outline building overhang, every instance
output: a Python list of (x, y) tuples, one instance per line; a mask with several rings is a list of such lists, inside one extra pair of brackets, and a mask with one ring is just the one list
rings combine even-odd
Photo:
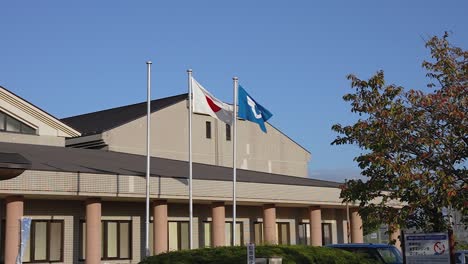
[(31, 162), (27, 159), (21, 155), (17, 153), (0, 153), (0, 180), (5, 180), (13, 178), (18, 176), (22, 174), (26, 170), (31, 168)]

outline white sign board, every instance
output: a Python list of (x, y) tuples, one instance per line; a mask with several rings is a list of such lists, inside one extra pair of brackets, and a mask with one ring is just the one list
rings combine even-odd
[(255, 244), (253, 243), (247, 243), (247, 263), (250, 264), (255, 264)]
[(404, 234), (405, 248), (405, 258), (407, 264), (418, 264), (435, 263), (446, 264), (450, 262), (449, 244), (448, 237), (448, 233), (428, 233), (424, 234)]

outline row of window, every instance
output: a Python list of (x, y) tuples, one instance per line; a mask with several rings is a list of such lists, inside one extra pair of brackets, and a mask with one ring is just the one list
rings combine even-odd
[[(27, 243), (23, 257), (23, 262), (33, 263), (36, 262), (63, 262), (64, 226), (64, 220), (32, 220), (30, 232), (30, 238)], [(132, 259), (132, 221), (118, 220), (102, 220), (101, 225), (102, 236), (101, 251), (103, 260)], [(189, 248), (189, 222), (183, 221), (170, 221), (168, 224), (168, 242), (169, 250), (181, 250)], [(225, 229), (225, 233), (226, 245), (244, 245), (244, 230), (242, 222), (236, 222), (236, 242), (233, 241), (233, 222), (226, 222)], [(277, 223), (277, 228), (276, 237), (279, 245), (290, 245), (290, 223)], [(86, 223), (80, 220), (80, 236), (79, 259), (83, 261), (86, 257)], [(211, 237), (212, 231), (212, 226), (211, 222), (203, 222), (203, 235), (200, 247), (212, 247)], [(301, 223), (298, 227), (298, 242), (305, 245), (309, 244), (310, 225), (307, 223)], [(253, 227), (254, 231), (254, 240), (256, 244), (262, 244), (264, 241), (263, 230), (263, 223), (259, 222), (255, 222)], [(332, 243), (332, 231), (330, 223), (322, 223), (322, 240), (324, 245)], [(149, 235), (150, 249), (152, 250), (153, 237), (152, 226), (150, 225)], [(2, 232), (2, 241), (4, 241), (5, 232)], [(2, 247), (0, 255), (4, 252)]]
[(5, 113), (0, 111), (0, 131), (12, 132), (26, 134), (36, 134), (36, 129), (35, 129), (31, 127), (11, 116)]
[[(211, 139), (212, 138), (212, 134), (211, 123), (210, 121), (206, 121), (206, 137), (207, 139)], [(225, 130), (226, 140), (229, 141), (231, 140), (231, 126), (229, 124), (225, 124)]]

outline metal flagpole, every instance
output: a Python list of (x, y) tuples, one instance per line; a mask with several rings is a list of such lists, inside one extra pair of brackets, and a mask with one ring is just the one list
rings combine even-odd
[(150, 180), (150, 125), (151, 103), (151, 67), (152, 61), (146, 61), (147, 67), (147, 147), (146, 145), (147, 150), (146, 183), (146, 211), (145, 234), (145, 252), (146, 256), (150, 256), (149, 243), (149, 199), (150, 193), (149, 195), (150, 188), (149, 190)]
[(192, 185), (192, 131), (192, 102), (193, 98), (192, 91), (192, 69), (187, 70), (188, 76), (188, 91), (189, 109), (188, 113), (189, 127), (189, 145), (188, 149), (189, 155), (189, 248), (193, 250), (193, 208)]
[(233, 81), (234, 85), (233, 84), (234, 93), (233, 116), (233, 171), (233, 225), (233, 236), (232, 234), (233, 240), (233, 246), (235, 245), (236, 241), (236, 183), (237, 179), (236, 178), (237, 156), (237, 146), (236, 148), (237, 142), (237, 106), (238, 100), (237, 96), (238, 90), (238, 79), (237, 77), (233, 77)]

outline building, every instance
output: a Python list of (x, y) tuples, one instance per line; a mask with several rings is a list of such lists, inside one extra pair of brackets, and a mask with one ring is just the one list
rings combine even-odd
[[(0, 234), (0, 252), (6, 263), (15, 263), (20, 241), (20, 220), (22, 216), (32, 218), (31, 234), (23, 258), (23, 262), (92, 263), (138, 263), (145, 254), (145, 180), (146, 158), (144, 154), (146, 126), (145, 120), (146, 108), (144, 103), (115, 108), (60, 120), (0, 86), (0, 178), (1, 217)], [(349, 237), (346, 209), (339, 198), (340, 183), (307, 178), (307, 164), (310, 153), (271, 125), (267, 125), (268, 133), (263, 134), (256, 124), (240, 121), (238, 129), (238, 144), (237, 223), (232, 223), (232, 146), (230, 128), (209, 116), (194, 115), (194, 171), (193, 178), (194, 216), (194, 247), (221, 246), (250, 242), (264, 243), (320, 245), (334, 243), (359, 242), (363, 242), (362, 221), (354, 207), (350, 210)], [(152, 254), (188, 248), (188, 180), (187, 145), (188, 139), (187, 94), (152, 101), (152, 119), (151, 200), (150, 248)], [(232, 224), (237, 227), (237, 241), (232, 241)]]

